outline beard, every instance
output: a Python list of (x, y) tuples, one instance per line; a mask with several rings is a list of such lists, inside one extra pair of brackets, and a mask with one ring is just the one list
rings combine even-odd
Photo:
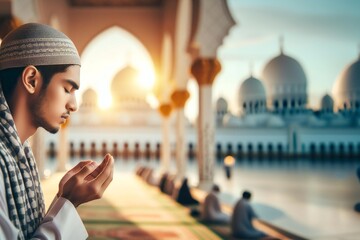
[(47, 114), (44, 109), (44, 105), (46, 105), (46, 101), (45, 94), (46, 90), (42, 90), (39, 95), (39, 97), (35, 99), (33, 103), (30, 104), (30, 111), (33, 113), (32, 118), (33, 123), (35, 126), (44, 128), (47, 131), (53, 134), (57, 133), (59, 131), (60, 127), (56, 127), (51, 125), (46, 118), (46, 114)]

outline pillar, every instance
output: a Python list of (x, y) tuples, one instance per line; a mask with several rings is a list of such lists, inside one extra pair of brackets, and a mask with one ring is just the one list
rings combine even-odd
[(69, 119), (67, 119), (65, 123), (61, 125), (61, 127), (59, 133), (59, 145), (57, 153), (57, 158), (58, 162), (57, 171), (61, 172), (66, 171), (67, 171), (67, 164), (69, 156), (69, 152), (68, 135), (68, 131)]
[(213, 107), (212, 106), (212, 84), (217, 74), (220, 72), (221, 68), (220, 62), (215, 58), (199, 58), (194, 61), (191, 67), (191, 72), (198, 82), (199, 88), (199, 109), (197, 129), (198, 135), (197, 157), (199, 168), (199, 188), (206, 190), (210, 189), (213, 183), (214, 175), (215, 151), (214, 147), (215, 141), (214, 136), (215, 132)]
[(176, 162), (177, 172), (176, 176), (178, 180), (182, 181), (185, 175), (186, 168), (187, 164), (186, 153), (185, 128), (185, 120), (184, 107), (186, 102), (190, 96), (188, 90), (176, 90), (171, 94), (171, 99), (176, 110)]
[(45, 173), (45, 166), (47, 158), (46, 155), (46, 147), (44, 144), (44, 130), (40, 127), (33, 136), (32, 136), (30, 141), (34, 157), (36, 161), (37, 166), (40, 179), (47, 177)]
[(171, 104), (165, 103), (166, 104), (161, 104), (158, 109), (163, 118), (162, 131), (162, 136), (161, 153), (160, 162), (161, 160), (160, 167), (160, 172), (162, 173), (169, 172), (170, 168), (171, 153), (170, 144), (170, 119), (169, 119), (172, 109)]

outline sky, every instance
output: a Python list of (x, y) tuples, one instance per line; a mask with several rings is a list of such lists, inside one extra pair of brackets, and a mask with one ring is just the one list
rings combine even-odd
[[(223, 44), (218, 50), (218, 57), (222, 66), (222, 70), (218, 75), (213, 85), (213, 103), (220, 97), (224, 97), (228, 101), (230, 110), (236, 115), (239, 111), (237, 100), (237, 93), (242, 82), (251, 74), (262, 81), (262, 71), (268, 61), (280, 54), (280, 35), (283, 39), (284, 54), (294, 58), (303, 66), (307, 79), (308, 105), (312, 108), (318, 108), (322, 97), (326, 94), (332, 94), (334, 83), (345, 67), (358, 59), (360, 52), (360, 1), (355, 0), (227, 0), (232, 15), (237, 24), (230, 31), (229, 35), (225, 37)], [(115, 74), (122, 67), (129, 63), (133, 65), (139, 64), (139, 68), (146, 69), (142, 72), (142, 76), (153, 76), (150, 57), (139, 41), (128, 33), (115, 28), (107, 33), (103, 34), (99, 41), (95, 39), (84, 52), (82, 56), (82, 79), (87, 78), (86, 85), (83, 89), (91, 86), (97, 88), (95, 79), (100, 77), (105, 78)], [(117, 32), (116, 45), (106, 55), (102, 55), (102, 59), (112, 60), (112, 65), (102, 72), (94, 72), (97, 55), (96, 51), (102, 47), (111, 45), (111, 31)], [(197, 115), (198, 89), (195, 80), (190, 80), (188, 86), (191, 96), (185, 108), (185, 115), (193, 122)], [(101, 99), (109, 99), (109, 94), (104, 91), (102, 95)], [(110, 100), (103, 100), (102, 106), (107, 106)], [(127, 44), (120, 44), (123, 40)], [(114, 56), (118, 59), (113, 61)], [(145, 79), (142, 83), (146, 83)]]
[(229, 0), (228, 3), (232, 14), (237, 24), (225, 39), (223, 45), (219, 48), (218, 53), (223, 69), (214, 84), (214, 97), (226, 96), (232, 109), (238, 112), (237, 99), (237, 92), (242, 82), (250, 76), (250, 65), (253, 64), (253, 76), (262, 80), (262, 72), (267, 62), (280, 53), (279, 37), (283, 37), (284, 54), (293, 57), (303, 66), (308, 82), (308, 102), (310, 107), (318, 108), (322, 97), (327, 93), (331, 94), (336, 80), (345, 67), (357, 59), (359, 55), (360, 33), (360, 1), (354, 0), (271, 0)]

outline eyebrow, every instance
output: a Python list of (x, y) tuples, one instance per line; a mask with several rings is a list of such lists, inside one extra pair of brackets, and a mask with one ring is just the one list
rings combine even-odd
[(73, 81), (74, 80), (65, 79), (65, 81), (71, 85), (73, 85), (71, 86), (77, 90), (79, 89), (79, 88), (78, 84)]

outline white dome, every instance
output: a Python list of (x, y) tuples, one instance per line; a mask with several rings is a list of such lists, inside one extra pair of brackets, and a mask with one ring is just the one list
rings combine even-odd
[(228, 104), (226, 100), (223, 98), (221, 97), (217, 100), (216, 105), (216, 111), (219, 112), (219, 111), (222, 112), (227, 112), (228, 108)]
[(262, 112), (265, 110), (266, 102), (266, 96), (265, 89), (261, 81), (251, 76), (251, 77), (247, 78), (241, 85), (239, 91), (238, 100), (239, 98), (239, 106), (243, 111), (248, 113), (251, 112)]
[(263, 77), (267, 95), (268, 97), (268, 103), (269, 107), (277, 109), (278, 108), (288, 109), (295, 108), (304, 108), (306, 104), (307, 100), (307, 92), (306, 94), (307, 81), (304, 70), (298, 61), (293, 58), (288, 56), (281, 53), (280, 55), (274, 58), (267, 63), (263, 71)]
[(321, 110), (326, 111), (326, 112), (331, 111), (331, 112), (333, 111), (334, 103), (334, 102), (331, 96), (327, 94), (322, 98), (321, 103)]
[(355, 110), (360, 108), (360, 58), (358, 60), (346, 67), (342, 73), (341, 73), (336, 82), (333, 89), (336, 107), (340, 109), (351, 109)]
[(255, 78), (251, 76), (242, 83), (239, 90), (239, 101), (242, 102), (253, 101), (266, 100), (265, 88), (260, 80)]
[(115, 76), (112, 81), (111, 85), (111, 89), (112, 97), (115, 108), (124, 109), (135, 109), (139, 110), (141, 109), (145, 109), (149, 107), (146, 101), (146, 97), (148, 93), (147, 89), (142, 88), (138, 82), (138, 76), (139, 74), (137, 70), (130, 66), (126, 66), (126, 67), (119, 71)]
[(82, 102), (81, 107), (90, 108), (95, 108), (97, 107), (98, 99), (97, 93), (91, 88), (89, 88), (83, 93), (82, 98)]

